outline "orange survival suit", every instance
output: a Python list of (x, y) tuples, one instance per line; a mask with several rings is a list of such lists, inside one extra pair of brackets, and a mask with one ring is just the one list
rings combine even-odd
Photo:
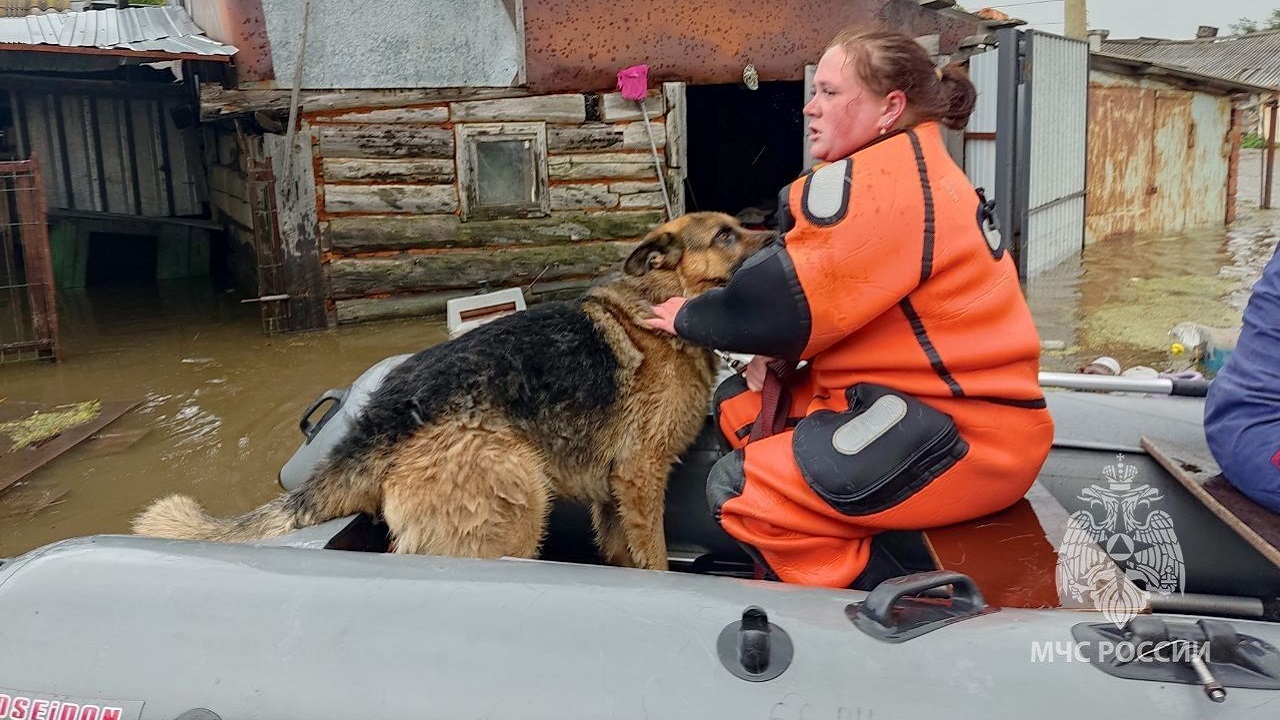
[[(1049, 452), (1054, 429), (1038, 381), (1039, 339), (1011, 258), (997, 235), (981, 225), (988, 209), (946, 150), (936, 122), (882, 137), (845, 159), (821, 166), (787, 188), (783, 240), (748, 259), (727, 286), (689, 300), (675, 317), (678, 335), (706, 347), (809, 363), (787, 381), (788, 418), (782, 431), (752, 442), (748, 440), (762, 400), (735, 376), (717, 391), (718, 424), (734, 451), (717, 462), (708, 477), (708, 501), (722, 528), (746, 547), (767, 572), (786, 582), (847, 588), (867, 566), (872, 536), (884, 530), (914, 530), (968, 520), (1006, 508), (1026, 494)], [(738, 393), (725, 391), (736, 380)]]

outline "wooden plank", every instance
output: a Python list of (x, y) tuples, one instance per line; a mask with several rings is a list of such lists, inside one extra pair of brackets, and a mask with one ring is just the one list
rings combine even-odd
[(431, 107), (411, 107), (361, 110), (332, 116), (327, 116), (323, 119), (327, 122), (376, 123), (396, 123), (439, 124), (449, 121), (449, 110), (447, 106), (433, 106)]
[(685, 168), (687, 164), (687, 149), (686, 140), (687, 118), (686, 87), (683, 82), (669, 82), (663, 84), (663, 94), (668, 106), (668, 112), (664, 126), (665, 144), (667, 163), (669, 168)]
[(452, 213), (458, 209), (458, 197), (455, 185), (350, 185), (328, 184), (324, 186), (325, 210), (329, 213), (395, 214), (400, 213), (423, 214)]
[(617, 269), (632, 248), (631, 244), (608, 242), (574, 245), (486, 250), (461, 250), (427, 254), (410, 254), (386, 258), (334, 259), (329, 265), (334, 299), (347, 299), (372, 295), (415, 293), (444, 290), (468, 290), (484, 287), (501, 287), (567, 279), (595, 278)]
[(579, 213), (555, 213), (545, 218), (513, 219), (461, 222), (456, 215), (440, 215), (369, 217), (350, 216), (333, 218), (327, 222), (326, 234), (328, 246), (335, 252), (347, 254), (393, 250), (465, 248), (542, 245), (598, 240), (631, 240), (642, 236), (662, 221), (662, 213), (651, 211), (608, 211)]
[(1062, 605), (1056, 585), (1057, 552), (1031, 500), (1024, 498), (1008, 509), (971, 521), (924, 531), (925, 542), (939, 569), (960, 571), (974, 579), (989, 604), (999, 607), (1034, 608), (1056, 608)]
[(264, 137), (265, 148), (271, 159), (275, 194), (274, 200), (279, 236), (285, 255), (283, 266), (284, 278), (284, 293), (288, 295), (289, 311), (286, 330), (293, 331), (321, 329), (330, 326), (326, 306), (328, 288), (320, 255), (320, 244), (312, 152), (312, 141), (309, 124), (304, 122), (300, 131), (294, 136), (292, 148), (286, 136), (269, 134)]
[[(641, 110), (639, 102), (623, 98), (620, 92), (606, 93), (602, 99), (602, 119), (607, 122), (643, 120), (644, 116)], [(650, 121), (663, 117), (665, 113), (665, 102), (661, 93), (657, 91), (651, 91), (645, 102), (644, 107), (647, 111)]]
[[(335, 110), (397, 108), (430, 103), (525, 96), (529, 93), (523, 89), (502, 88), (486, 89), (464, 88), (442, 88), (436, 89), (380, 90), (303, 90), (299, 92), (299, 105), (303, 113), (322, 113)], [(216, 83), (201, 83), (200, 88), (201, 116), (203, 120), (228, 118), (265, 110), (288, 110), (292, 92), (287, 89), (227, 89)]]
[(454, 155), (454, 134), (452, 130), (436, 126), (408, 126), (401, 124), (384, 123), (380, 124), (318, 124), (320, 153), (322, 157), (367, 158), (394, 158), (415, 157), (441, 159), (452, 159)]
[[(99, 415), (90, 421), (69, 429), (39, 445), (0, 455), (0, 492), (72, 448), (138, 405), (140, 401), (103, 402)], [(18, 403), (3, 403), (11, 410), (22, 405)], [(18, 417), (29, 415), (33, 408)]]
[(520, 121), (544, 121), (550, 123), (582, 123), (586, 121), (586, 103), (583, 94), (546, 95), (488, 100), (455, 102), (451, 106), (451, 121), (456, 122), (497, 122)]
[(397, 160), (375, 159), (339, 159), (325, 158), (322, 163), (324, 180), (328, 182), (366, 182), (386, 184), (439, 184), (452, 183), (455, 179), (454, 161), (441, 159), (415, 159)]
[(1168, 472), (1230, 528), (1276, 566), (1280, 568), (1280, 516), (1256, 503), (1240, 492), (1221, 474), (1221, 470), (1208, 453), (1180, 444), (1154, 438), (1143, 437), (1141, 443), (1143, 448)]

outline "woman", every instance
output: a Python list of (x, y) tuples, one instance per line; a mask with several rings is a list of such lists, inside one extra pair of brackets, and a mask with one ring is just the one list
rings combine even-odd
[[(736, 389), (726, 383), (716, 395), (720, 428), (735, 451), (719, 461), (708, 478), (708, 499), (722, 527), (748, 549), (768, 574), (789, 582), (847, 588), (867, 566), (872, 536), (890, 529), (920, 529), (968, 520), (1006, 508), (1024, 495), (1049, 452), (1053, 429), (1038, 382), (1039, 340), (1011, 259), (996, 234), (983, 230), (989, 209), (947, 153), (940, 127), (963, 128), (974, 105), (975, 91), (961, 68), (935, 69), (926, 52), (908, 36), (882, 31), (844, 31), (832, 42), (815, 70), (815, 97), (805, 107), (814, 157), (825, 162), (784, 190), (784, 241), (752, 257), (725, 288), (688, 301), (676, 297), (654, 307), (650, 325), (702, 346), (756, 355)], [(789, 375), (781, 384), (761, 380), (766, 364)]]

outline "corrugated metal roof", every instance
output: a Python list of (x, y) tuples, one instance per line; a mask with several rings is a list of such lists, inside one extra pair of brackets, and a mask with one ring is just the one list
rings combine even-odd
[(143, 7), (76, 12), (49, 13), (17, 18), (0, 18), (0, 43), (127, 50), (228, 56), (237, 53), (237, 48), (208, 39), (182, 7)]
[(1213, 90), (1223, 93), (1232, 93), (1241, 92), (1265, 94), (1275, 91), (1275, 87), (1224, 78), (1219, 76), (1193, 70), (1181, 65), (1149, 59), (1103, 52), (1091, 52), (1090, 57), (1091, 69), (1134, 75), (1146, 75), (1166, 79), (1173, 78), (1206, 90)]
[(1105, 40), (1100, 48), (1107, 53), (1150, 60), (1221, 78), (1274, 88), (1280, 86), (1280, 30), (1241, 35), (1187, 40), (1162, 40), (1145, 38), (1129, 40)]

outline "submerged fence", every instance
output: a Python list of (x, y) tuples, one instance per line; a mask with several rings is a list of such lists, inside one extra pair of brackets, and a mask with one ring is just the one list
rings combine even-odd
[(0, 162), (0, 363), (42, 359), (61, 360), (58, 333), (54, 282), (47, 225), (47, 209), (38, 163), (34, 159)]

